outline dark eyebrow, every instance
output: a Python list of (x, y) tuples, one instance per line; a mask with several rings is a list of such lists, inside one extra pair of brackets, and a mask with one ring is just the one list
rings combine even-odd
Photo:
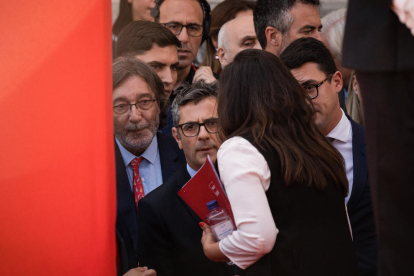
[[(145, 97), (149, 97), (149, 98), (153, 97), (151, 93), (150, 92), (141, 94), (137, 97), (138, 99), (138, 101)], [(129, 101), (126, 97), (122, 96), (118, 97), (113, 100), (113, 103), (120, 101), (122, 101), (129, 102)]]
[[(215, 120), (213, 119), (217, 120), (219, 119), (215, 117), (211, 117), (206, 119), (203, 121), (203, 123), (209, 120)], [(183, 123), (184, 124), (199, 124), (199, 122), (191, 121)]]
[(162, 63), (157, 61), (151, 61), (147, 63), (148, 65), (152, 66), (157, 65), (161, 67), (165, 66), (166, 65)]
[[(174, 21), (170, 21), (172, 22), (162, 23), (160, 24), (178, 24), (183, 25), (185, 24), (183, 24), (180, 22)], [(203, 25), (193, 22), (191, 22), (185, 25), (194, 25), (202, 26)]]
[(250, 40), (255, 40), (258, 38), (255, 36), (247, 36), (243, 37), (241, 41), (242, 43), (242, 45), (245, 41)]
[(318, 83), (318, 81), (311, 79), (305, 81), (299, 84), (303, 85), (314, 84)]
[(114, 103), (121, 101), (129, 102), (128, 101), (126, 98), (127, 97), (118, 97), (114, 99), (113, 102)]
[(173, 66), (177, 67), (179, 64), (179, 62), (177, 62), (171, 65), (172, 66)]
[(316, 27), (311, 25), (307, 25), (303, 26), (300, 30), (301, 31), (303, 31), (307, 29), (314, 30), (316, 29)]

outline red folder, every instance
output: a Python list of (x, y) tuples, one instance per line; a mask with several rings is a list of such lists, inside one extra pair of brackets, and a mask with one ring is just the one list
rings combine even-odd
[(226, 210), (232, 219), (234, 224), (234, 219), (230, 203), (224, 190), (220, 180), (209, 156), (207, 156), (206, 161), (196, 174), (186, 183), (178, 193), (178, 194), (200, 218), (207, 224), (206, 215), (210, 212), (207, 207), (207, 203), (213, 200), (217, 200), (219, 207), (220, 207)]

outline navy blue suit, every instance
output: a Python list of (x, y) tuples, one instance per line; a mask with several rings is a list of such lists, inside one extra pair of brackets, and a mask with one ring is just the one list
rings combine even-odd
[(210, 261), (205, 255), (201, 244), (202, 230), (198, 224), (202, 221), (192, 209), (185, 203), (177, 193), (191, 178), (184, 165), (171, 180), (159, 187), (139, 201), (138, 214), (138, 257), (140, 265), (155, 269), (158, 276), (191, 276), (195, 275), (200, 276), (228, 276), (233, 275), (231, 267), (225, 263), (215, 262)]
[[(117, 143), (115, 142), (116, 177), (117, 185), (117, 210), (116, 229), (118, 233), (118, 243), (122, 243), (125, 248), (127, 261), (129, 269), (137, 267), (138, 262), (137, 255), (137, 214), (133, 197), (128, 177), (126, 172), (126, 168), (124, 163)], [(158, 147), (160, 155), (161, 166), (163, 182), (167, 182), (170, 177), (185, 163), (185, 157), (182, 151), (179, 149), (177, 144), (173, 137), (157, 132)], [(125, 273), (124, 269), (125, 265), (122, 265), (122, 273)], [(122, 261), (120, 262), (125, 263), (125, 253)]]
[(365, 131), (363, 126), (355, 122), (348, 116), (347, 116), (351, 123), (353, 136), (352, 137), (353, 165), (353, 185), (351, 195), (348, 202), (347, 207), (353, 234), (353, 242), (359, 265), (364, 276), (373, 275), (377, 275), (377, 245), (375, 227), (369, 181), (367, 160), (366, 158)]

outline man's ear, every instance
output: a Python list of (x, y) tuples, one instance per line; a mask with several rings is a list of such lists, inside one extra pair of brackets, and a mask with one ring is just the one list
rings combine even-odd
[(335, 88), (335, 90), (338, 94), (342, 89), (343, 85), (343, 81), (342, 74), (341, 75), (340, 71), (337, 71), (333, 74), (332, 79), (333, 84), (334, 82)]
[(226, 50), (222, 47), (218, 47), (218, 48), (217, 52), (218, 56), (220, 62), (223, 67), (227, 66), (228, 64), (226, 57)]
[(281, 46), (282, 40), (282, 33), (274, 27), (268, 26), (265, 31), (266, 39), (267, 42), (265, 50), (272, 53), (276, 55), (276, 54)]
[(182, 146), (180, 134), (178, 133), (178, 129), (176, 127), (172, 127), (172, 134), (176, 141), (178, 145), (181, 150), (183, 149)]

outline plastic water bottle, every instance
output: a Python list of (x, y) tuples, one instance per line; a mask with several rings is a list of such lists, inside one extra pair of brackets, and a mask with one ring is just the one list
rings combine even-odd
[[(207, 206), (210, 212), (207, 214), (206, 218), (214, 236), (219, 241), (225, 238), (232, 233), (235, 228), (231, 218), (226, 211), (222, 208), (220, 208), (216, 200), (213, 200), (209, 202), (208, 201)], [(226, 264), (233, 265), (231, 261)]]

